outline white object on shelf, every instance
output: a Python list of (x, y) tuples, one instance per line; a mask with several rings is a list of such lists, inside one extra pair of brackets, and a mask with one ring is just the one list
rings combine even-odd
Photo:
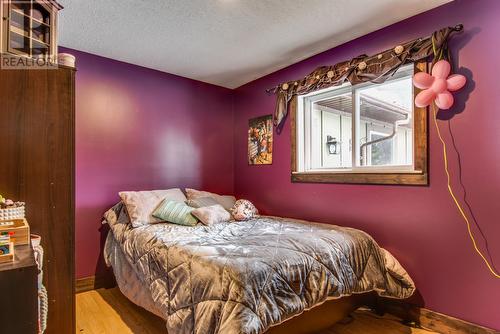
[(24, 219), (25, 217), (25, 207), (23, 206), (18, 206), (20, 207), (16, 207), (0, 209), (0, 220)]
[(39, 245), (41, 249), (40, 243), (41, 245), (41, 236), (40, 236), (36, 234), (30, 234), (31, 244), (33, 249), (36, 249)]
[[(48, 304), (48, 298), (47, 291), (45, 287), (42, 282), (43, 280), (43, 254), (44, 254), (42, 246), (40, 245), (41, 237), (37, 235), (32, 234), (31, 237), (33, 249), (34, 250), (35, 260), (38, 266), (39, 271), (38, 276), (38, 285), (39, 307), (39, 325), (40, 323), (39, 333), (44, 333), (47, 324)], [(33, 236), (37, 237), (35, 242)], [(36, 242), (38, 244), (35, 246)]]
[(60, 53), (58, 56), (58, 64), (61, 65), (65, 66), (72, 67), (74, 68), (76, 63), (76, 57), (73, 55), (66, 53)]

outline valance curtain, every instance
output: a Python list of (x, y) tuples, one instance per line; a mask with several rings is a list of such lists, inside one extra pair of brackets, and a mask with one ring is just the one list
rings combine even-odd
[(302, 79), (283, 83), (266, 91), (277, 95), (277, 99), (273, 122), (279, 134), (287, 115), (289, 103), (294, 96), (305, 94), (318, 90), (342, 84), (347, 80), (353, 85), (365, 82), (382, 83), (394, 74), (402, 65), (429, 57), (434, 55), (434, 61), (450, 58), (447, 42), (452, 33), (462, 31), (464, 27), (460, 24), (454, 27), (446, 27), (435, 32), (427, 38), (419, 38), (402, 44), (373, 56), (361, 55), (350, 60), (344, 61), (331, 66), (321, 66)]

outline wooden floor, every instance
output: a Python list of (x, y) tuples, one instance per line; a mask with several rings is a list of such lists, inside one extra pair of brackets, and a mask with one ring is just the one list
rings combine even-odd
[[(166, 332), (163, 320), (137, 306), (124, 297), (116, 287), (112, 289), (102, 289), (85, 292), (76, 295), (76, 319), (77, 333), (87, 334), (165, 334)], [(407, 327), (401, 324), (397, 318), (390, 316), (378, 317), (368, 311), (361, 310), (354, 313), (351, 320), (343, 324), (338, 324), (329, 330), (320, 334), (392, 334), (406, 334), (410, 333), (421, 334), (436, 333), (425, 330)]]

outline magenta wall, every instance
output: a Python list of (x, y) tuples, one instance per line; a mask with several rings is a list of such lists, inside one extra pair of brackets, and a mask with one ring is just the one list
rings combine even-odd
[[(463, 222), (447, 193), (440, 146), (434, 128), (430, 126), (430, 187), (321, 184), (295, 184), (290, 182), (290, 127), (288, 121), (281, 136), (275, 136), (274, 159), (272, 166), (247, 166), (246, 137), (248, 118), (273, 113), (275, 98), (265, 93), (265, 89), (284, 81), (300, 78), (321, 65), (332, 64), (364, 53), (372, 54), (413, 38), (429, 35), (432, 31), (448, 25), (465, 24), (466, 33), (456, 37), (451, 45), (459, 54), (455, 57), (462, 71), (473, 80), (458, 96), (458, 113), (465, 102), (465, 109), (452, 117), (449, 124), (446, 120), (440, 122), (447, 141), (451, 142), (448, 125), (452, 128), (462, 160), (463, 180), (467, 190), (467, 196), (478, 222), (489, 239), (491, 253), (500, 267), (500, 227), (498, 211), (500, 191), (500, 117), (498, 76), (500, 72), (499, 60), (500, 0), (483, 1), (457, 1), (368, 35), (333, 49), (253, 82), (237, 89), (235, 97), (235, 191), (237, 195), (252, 200), (262, 212), (269, 214), (303, 218), (360, 228), (370, 233), (383, 246), (398, 258), (414, 279), (428, 308), (500, 330), (500, 280), (492, 278), (482, 261), (474, 253)], [(450, 149), (455, 188), (460, 189), (457, 176), (457, 154)]]
[(103, 269), (101, 252), (105, 231), (100, 231), (102, 214), (119, 199), (117, 193), (123, 190), (163, 189), (173, 187), (191, 187), (209, 189), (223, 193), (231, 193), (233, 189), (233, 160), (232, 91), (223, 88), (68, 49), (61, 49), (77, 56), (76, 102), (76, 278), (94, 275)]

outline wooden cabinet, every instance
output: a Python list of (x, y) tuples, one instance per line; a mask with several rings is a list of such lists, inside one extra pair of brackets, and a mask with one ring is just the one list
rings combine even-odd
[(42, 245), (45, 251), (44, 262), (44, 284), (47, 288), (49, 300), (48, 326), (46, 333), (51, 334), (73, 333), (75, 328), (74, 283), (74, 175), (75, 171), (74, 130), (74, 91), (75, 69), (62, 68), (56, 69), (20, 70), (0, 70), (0, 192), (9, 198), (26, 202), (26, 217), (30, 224), (31, 231), (42, 236)]
[(2, 302), (2, 310), (0, 314), (1, 333), (34, 334), (38, 333), (38, 293), (37, 280), (38, 268), (30, 245), (24, 245), (20, 246), (16, 246), (15, 257), (15, 262), (0, 264), (0, 294)]

